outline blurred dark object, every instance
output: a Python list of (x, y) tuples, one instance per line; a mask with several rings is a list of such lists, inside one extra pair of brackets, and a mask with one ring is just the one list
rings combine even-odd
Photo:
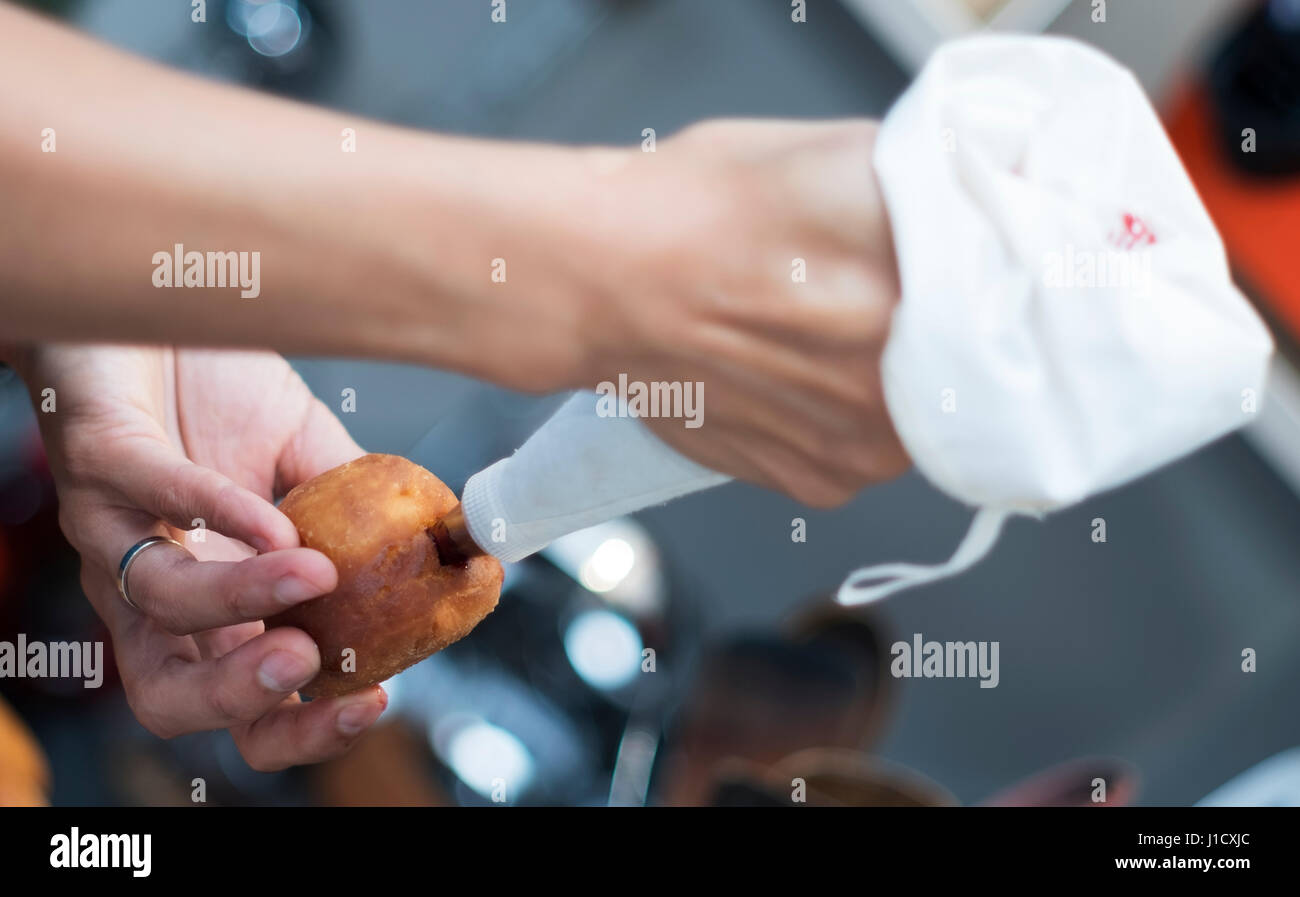
[[(1175, 148), (1222, 237), (1236, 277), (1275, 327), (1287, 330), (1291, 338), (1280, 347), (1295, 359), (1300, 338), (1300, 292), (1295, 279), (1293, 236), (1300, 227), (1300, 177), (1292, 177), (1300, 171), (1300, 0), (1275, 0), (1260, 5), (1231, 32), (1205, 72), (1175, 90), (1163, 118)], [(1269, 391), (1278, 395), (1275, 383)]]
[[(1137, 770), (1128, 762), (1115, 758), (1099, 757), (1072, 760), (1050, 768), (1004, 790), (982, 803), (987, 806), (1089, 807), (1100, 806), (1128, 806), (1135, 799), (1138, 788)], [(1094, 800), (1094, 795), (1100, 794), (1098, 781), (1105, 787), (1104, 800)]]
[(337, 71), (339, 50), (337, 34), (327, 13), (316, 0), (214, 0), (209, 6), (209, 27), (202, 32), (212, 45), (203, 69), (212, 75), (267, 90), (292, 96), (312, 96), (324, 88), (333, 72)]
[(828, 593), (817, 597), (784, 623), (782, 629), (791, 643), (812, 652), (846, 660), (854, 665), (857, 691), (861, 699), (841, 722), (840, 741), (858, 747), (871, 746), (883, 735), (886, 720), (894, 707), (894, 679), (890, 671), (890, 640), (884, 622), (868, 608), (847, 609), (839, 605), (832, 594)]
[(509, 567), (500, 605), (464, 640), (411, 668), (385, 685), (390, 693), (389, 717), (423, 734), (430, 785), (450, 803), (461, 805), (578, 805), (644, 803), (665, 717), (683, 692), (693, 644), (681, 634), (693, 630), (681, 583), (673, 584), (661, 568), (658, 551), (642, 527), (623, 518), (559, 539), (542, 553)]
[(733, 761), (720, 768), (717, 783), (710, 802), (713, 806), (924, 807), (958, 806), (956, 798), (936, 783), (908, 768), (844, 748), (816, 748), (799, 752), (768, 768)]
[(879, 735), (893, 683), (888, 671), (888, 641), (880, 634), (879, 623), (868, 614), (837, 608), (828, 596), (818, 596), (809, 611), (793, 619), (782, 636), (756, 635), (738, 637), (706, 651), (675, 730), (660, 789), (664, 802), (676, 806), (708, 804), (723, 766), (741, 759), (764, 769), (799, 751), (811, 748), (865, 748)]
[[(110, 754), (107, 770), (117, 800), (128, 805), (155, 807), (169, 806), (174, 807), (195, 805), (190, 783), (196, 779), (186, 779), (186, 773), (172, 763), (168, 751), (159, 744), (148, 744), (141, 742), (129, 743), (128, 748), (114, 751)], [(205, 794), (203, 804), (216, 803)], [(206, 789), (207, 778), (202, 777)]]
[(24, 695), (62, 698), (78, 703), (91, 702), (113, 687), (118, 680), (107, 631), (79, 587), (79, 559), (59, 528), (57, 496), (39, 436), (34, 427), (11, 442), (0, 459), (0, 639), (13, 641), (21, 631), (29, 641), (104, 642), (105, 676), (100, 688), (86, 689), (82, 680), (53, 677), (13, 679), (5, 682), (6, 691), (16, 702)]
[(327, 806), (446, 806), (451, 804), (449, 797), (434, 784), (430, 771), (432, 756), (425, 740), (402, 720), (382, 720), (346, 754), (311, 768), (308, 773), (315, 804)]
[[(719, 768), (711, 803), (716, 806), (780, 806), (925, 807), (958, 806), (956, 798), (939, 784), (909, 768), (846, 748), (804, 750), (768, 767), (742, 761), (730, 761)], [(1125, 806), (1131, 804), (1137, 793), (1137, 772), (1131, 764), (1115, 758), (1085, 758), (1066, 762), (1024, 780), (981, 804), (985, 806), (1020, 807), (1064, 807)], [(1105, 781), (1105, 800), (1093, 800), (1098, 791), (1097, 778)]]
[(81, 5), (82, 0), (14, 0), (18, 5), (25, 6), (59, 16), (68, 16), (77, 6)]
[[(1249, 174), (1265, 176), (1290, 176), (1300, 172), (1300, 0), (1268, 0), (1232, 35), (1213, 62), (1208, 83), (1226, 154), (1236, 168)], [(1247, 128), (1255, 134), (1256, 148), (1252, 152), (1241, 151)]]
[[(940, 805), (954, 802), (945, 791), (900, 768), (867, 758), (860, 749), (877, 739), (890, 704), (887, 642), (870, 614), (840, 609), (824, 594), (785, 624), (781, 636), (745, 636), (706, 649), (698, 664), (688, 661), (696, 649), (682, 638), (681, 585), (670, 589), (647, 534), (625, 519), (568, 537), (543, 554), (514, 566), (499, 608), (467, 638), (390, 681), (390, 717), (348, 755), (308, 773), (310, 800), (332, 805), (648, 804), (789, 803), (787, 762), (795, 762), (816, 786), (811, 801), (826, 805)], [(667, 728), (664, 721), (686, 698), (680, 724)], [(663, 743), (672, 750), (651, 787)]]

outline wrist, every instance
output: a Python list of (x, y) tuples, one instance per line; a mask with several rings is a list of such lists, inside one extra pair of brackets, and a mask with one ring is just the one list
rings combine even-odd
[(590, 223), (600, 186), (591, 149), (420, 136), (414, 149), (425, 161), (418, 177), (405, 179), (394, 222), (388, 290), (408, 290), (408, 308), (397, 319), (417, 318), (399, 332), (389, 324), (383, 338), (403, 342), (397, 354), (529, 392), (546, 392), (586, 386), (593, 314), (600, 308), (590, 268), (594, 265)]

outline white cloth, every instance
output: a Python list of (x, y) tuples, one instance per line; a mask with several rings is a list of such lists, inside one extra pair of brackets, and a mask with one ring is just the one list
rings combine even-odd
[(903, 292), (881, 364), (886, 403), (901, 440), (922, 474), (942, 492), (982, 510), (957, 556), (936, 568), (891, 565), (859, 569), (838, 592), (842, 603), (857, 604), (970, 567), (991, 548), (1007, 514), (1044, 514), (1141, 476), (1247, 423), (1260, 402), (1273, 341), (1256, 313), (1232, 283), (1222, 243), (1147, 99), (1129, 72), (1092, 47), (1062, 38), (988, 34), (941, 46), (882, 123), (874, 161), (893, 229)]
[(518, 561), (559, 537), (629, 513), (725, 482), (729, 478), (692, 462), (663, 443), (635, 418), (598, 415), (596, 394), (580, 393), (567, 402), (513, 454), (469, 478), (461, 500), (469, 532), (479, 545), (504, 562)]

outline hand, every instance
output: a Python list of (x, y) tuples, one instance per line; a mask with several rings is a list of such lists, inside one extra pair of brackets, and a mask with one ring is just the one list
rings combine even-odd
[[(39, 416), (60, 499), (60, 527), (82, 558), (82, 587), (110, 631), (129, 703), (143, 726), (163, 738), (201, 730), (229, 729), (248, 764), (264, 772), (341, 754), (379, 716), (388, 700), (379, 686), (335, 699), (300, 702), (295, 690), (314, 677), (321, 663), (315, 645), (304, 632), (287, 627), (265, 632), (262, 619), (288, 606), (333, 590), (337, 573), (327, 556), (299, 546), (296, 528), (269, 500), (300, 482), (363, 453), (336, 418), (312, 394), (281, 357), (268, 353), (131, 348), (43, 347), (24, 361), (24, 376), (34, 395), (54, 386), (57, 410)], [(130, 595), (140, 610), (129, 608), (117, 591), (115, 575), (123, 553), (138, 540), (157, 533), (183, 542), (194, 557), (166, 544), (143, 552), (129, 572)], [(190, 530), (205, 525), (202, 542)]]
[[(910, 465), (887, 414), (880, 385), (880, 359), (899, 292), (890, 228), (871, 166), (876, 124), (865, 121), (819, 123), (720, 121), (697, 125), (660, 144), (656, 153), (600, 149), (592, 165), (606, 180), (586, 251), (589, 288), (601, 298), (590, 303), (589, 343), (594, 347), (587, 386), (626, 374), (629, 380), (703, 382), (703, 425), (686, 429), (681, 419), (661, 418), (646, 421), (662, 439), (706, 466), (782, 491), (813, 506), (832, 506), (848, 500), (864, 485), (898, 475)], [(807, 282), (794, 282), (795, 259), (806, 261)]]

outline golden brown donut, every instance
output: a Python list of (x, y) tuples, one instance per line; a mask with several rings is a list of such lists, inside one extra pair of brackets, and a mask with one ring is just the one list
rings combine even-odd
[[(279, 507), (297, 526), (302, 545), (326, 553), (338, 570), (338, 586), (333, 592), (296, 606), (267, 620), (266, 627), (295, 626), (314, 638), (321, 655), (321, 673), (300, 691), (309, 696), (323, 697), (339, 695), (378, 683), (462, 638), (496, 607), (503, 578), (501, 563), (489, 556), (475, 557), (460, 565), (442, 566), (429, 530), (458, 503), (454, 493), (430, 472), (403, 457), (371, 453), (322, 474), (291, 489)], [(343, 670), (347, 648), (355, 652), (355, 672)]]

